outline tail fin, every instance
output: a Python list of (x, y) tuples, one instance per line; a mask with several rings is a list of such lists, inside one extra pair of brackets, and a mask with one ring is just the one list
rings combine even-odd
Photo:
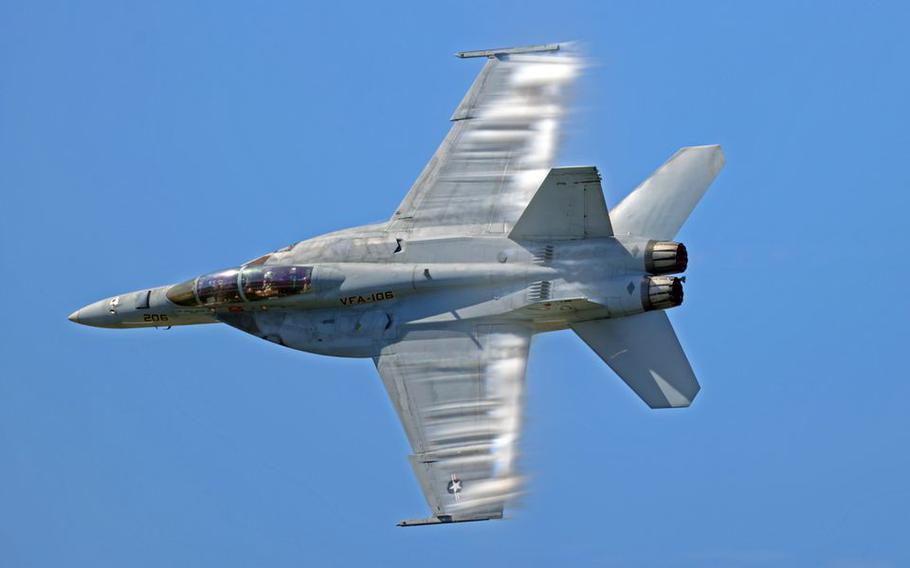
[(672, 240), (724, 165), (724, 155), (719, 145), (684, 147), (678, 151), (630, 194), (611, 212), (614, 234), (621, 235), (629, 234), (661, 240)]
[(592, 166), (564, 167), (551, 169), (508, 236), (513, 240), (554, 239), (579, 239), (597, 237), (607, 237), (613, 234), (601, 186), (601, 178), (596, 168)]
[(572, 328), (614, 371), (630, 388), (652, 408), (687, 407), (701, 389), (665, 311), (651, 311), (640, 314), (616, 319), (603, 319), (571, 324)]

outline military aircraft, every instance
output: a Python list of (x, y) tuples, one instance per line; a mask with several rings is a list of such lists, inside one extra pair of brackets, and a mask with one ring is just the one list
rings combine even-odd
[(521, 491), (522, 479), (517, 466), (526, 363), (534, 334), (572, 328), (650, 408), (687, 407), (701, 388), (664, 310), (683, 303), (683, 277), (688, 261), (686, 247), (673, 239), (725, 162), (719, 145), (683, 147), (608, 214), (598, 171), (594, 166), (552, 167), (572, 87), (586, 63), (570, 43), (456, 53), (461, 58), (486, 58), (486, 63), (452, 116), (449, 132), (389, 221), (310, 238), (232, 268), (204, 274), (180, 283), (121, 294), (85, 306), (68, 317), (76, 323), (107, 328), (162, 327), (220, 322), (289, 348), (325, 355), (372, 358), (412, 447), (411, 464), (431, 510), (429, 518), (400, 521), (405, 526), (497, 519)]

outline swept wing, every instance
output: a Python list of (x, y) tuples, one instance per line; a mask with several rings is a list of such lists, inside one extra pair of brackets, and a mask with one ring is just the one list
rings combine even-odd
[(487, 62), (452, 116), (451, 129), (392, 217), (389, 231), (420, 230), (424, 233), (471, 235), (508, 233), (553, 165), (558, 147), (561, 124), (565, 115), (569, 90), (583, 66), (580, 57), (562, 44), (460, 53), (460, 57), (488, 57)]
[(433, 514), (432, 518), (401, 522), (403, 526), (443, 522), (481, 520), (501, 517), (505, 504), (519, 493), (520, 478), (516, 470), (517, 443), (520, 432), (524, 381), (531, 331), (521, 326), (455, 324), (409, 331), (399, 342), (387, 346), (374, 361), (415, 453), (409, 459)]

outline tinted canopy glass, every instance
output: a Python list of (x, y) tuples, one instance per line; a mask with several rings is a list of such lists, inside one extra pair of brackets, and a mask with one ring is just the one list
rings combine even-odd
[(256, 266), (244, 268), (241, 275), (241, 284), (244, 295), (248, 301), (257, 301), (270, 298), (289, 296), (308, 292), (311, 287), (311, 279), (312, 267), (300, 266)]
[(238, 274), (238, 270), (233, 269), (205, 275), (198, 278), (196, 286), (196, 292), (199, 299), (203, 305), (207, 305), (238, 302), (242, 301), (239, 291), (237, 278)]
[(209, 306), (246, 301), (256, 301), (291, 296), (311, 291), (312, 266), (248, 266), (242, 270), (232, 269), (212, 273), (172, 286), (166, 293), (168, 299), (175, 304), (182, 306)]

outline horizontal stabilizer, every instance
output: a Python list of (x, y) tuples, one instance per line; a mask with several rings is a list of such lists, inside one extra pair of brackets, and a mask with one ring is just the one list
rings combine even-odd
[(700, 388), (694, 373), (665, 312), (661, 311), (653, 311), (615, 319), (603, 319), (571, 324), (572, 328), (613, 370), (634, 392), (652, 408), (686, 407), (690, 405)]
[(611, 215), (614, 232), (618, 235), (630, 234), (660, 240), (672, 240), (724, 165), (724, 155), (719, 145), (683, 147), (614, 208)]
[(596, 167), (590, 166), (564, 167), (551, 169), (508, 236), (511, 240), (558, 239), (578, 239), (598, 237), (610, 237), (613, 233), (601, 186), (601, 179)]

